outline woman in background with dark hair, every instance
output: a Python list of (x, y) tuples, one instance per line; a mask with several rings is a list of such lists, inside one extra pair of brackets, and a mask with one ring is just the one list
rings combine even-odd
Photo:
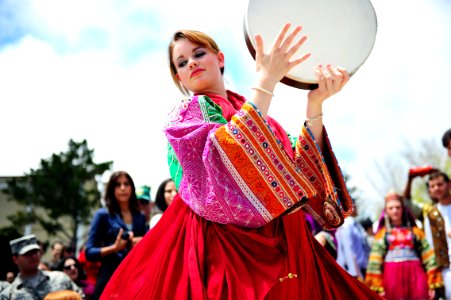
[(101, 265), (93, 297), (92, 299), (98, 299), (108, 281), (116, 269), (134, 245), (135, 246), (146, 232), (145, 216), (140, 212), (135, 192), (135, 185), (130, 175), (124, 171), (117, 171), (112, 174), (106, 186), (105, 200), (106, 208), (100, 208), (94, 216), (86, 245), (86, 256), (89, 261), (101, 261)]
[(165, 211), (172, 202), (174, 198), (177, 193), (176, 187), (174, 181), (170, 178), (163, 181), (159, 186), (157, 191), (155, 200), (157, 207), (161, 212), (154, 215), (150, 222), (150, 228), (154, 227), (158, 222)]
[(83, 270), (78, 260), (73, 256), (67, 256), (62, 259), (58, 265), (57, 270), (64, 272), (76, 285), (82, 289), (85, 295), (87, 300), (91, 300), (94, 290), (94, 285), (86, 281), (86, 275)]
[(171, 203), (174, 197), (177, 192), (176, 190), (174, 181), (170, 178), (168, 178), (161, 183), (157, 191), (156, 196), (156, 204), (161, 211), (162, 212), (164, 212)]

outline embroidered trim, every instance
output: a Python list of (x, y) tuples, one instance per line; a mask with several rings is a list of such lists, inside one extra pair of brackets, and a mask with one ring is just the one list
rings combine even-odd
[(310, 214), (311, 214), (321, 227), (322, 226), (327, 223), (326, 222), (314, 209), (313, 211), (313, 209), (309, 204), (306, 204), (302, 207)]
[(286, 276), (282, 277), (279, 278), (279, 281), (282, 282), (288, 279), (293, 279), (298, 277), (298, 275), (290, 272), (290, 274), (289, 272)]
[(211, 138), (221, 156), (221, 160), (224, 164), (243, 193), (246, 197), (252, 204), (257, 210), (265, 221), (268, 222), (273, 219), (272, 215), (266, 209), (258, 199), (252, 192), (242, 178), (220, 145), (216, 138), (212, 133)]
[(194, 97), (186, 98), (182, 99), (181, 102), (172, 107), (172, 108), (168, 114), (168, 119), (164, 127), (168, 127), (174, 124), (179, 123), (181, 122), (183, 118), (182, 116), (182, 112), (187, 110), (190, 103), (196, 98), (197, 98), (195, 95)]

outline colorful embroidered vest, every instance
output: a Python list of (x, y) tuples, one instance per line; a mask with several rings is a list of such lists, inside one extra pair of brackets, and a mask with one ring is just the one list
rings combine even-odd
[(436, 205), (425, 205), (423, 212), (425, 217), (429, 219), (434, 247), (436, 258), (437, 265), (441, 268), (449, 268), (449, 259), (444, 220), (438, 209)]

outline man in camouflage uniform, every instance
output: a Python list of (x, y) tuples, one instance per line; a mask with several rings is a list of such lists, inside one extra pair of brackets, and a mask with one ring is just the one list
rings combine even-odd
[(11, 251), (13, 256), (13, 260), (18, 267), (19, 273), (13, 282), (5, 289), (0, 294), (0, 299), (3, 300), (9, 299), (14, 300), (26, 300), (31, 299), (42, 300), (49, 292), (60, 290), (72, 290), (77, 292), (84, 298), (82, 290), (65, 274), (59, 271), (42, 271), (38, 269), (41, 255), (40, 251), (40, 247), (37, 242), (35, 235), (28, 235), (21, 238), (10, 241)]
[(10, 283), (6, 281), (0, 281), (0, 292), (7, 288), (8, 286), (9, 288)]

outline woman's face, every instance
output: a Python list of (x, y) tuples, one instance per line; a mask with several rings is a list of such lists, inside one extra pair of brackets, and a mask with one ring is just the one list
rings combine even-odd
[(70, 277), (72, 281), (76, 281), (78, 277), (78, 269), (74, 260), (70, 258), (69, 258), (65, 260), (63, 269), (64, 273), (65, 273)]
[(385, 209), (388, 216), (390, 220), (393, 225), (401, 225), (402, 223), (402, 206), (400, 201), (398, 200), (390, 200), (386, 202), (386, 207)]
[(118, 203), (128, 203), (131, 196), (132, 191), (131, 184), (125, 175), (122, 175), (118, 177), (114, 191), (115, 198), (117, 199)]
[(219, 87), (223, 86), (223, 81), (220, 68), (224, 67), (224, 56), (222, 52), (216, 53), (207, 48), (194, 43), (184, 38), (182, 38), (174, 43), (173, 52), (173, 62), (175, 66), (177, 74), (177, 77), (184, 87), (194, 93), (208, 92), (216, 90)]
[(172, 181), (170, 181), (166, 184), (164, 192), (165, 201), (168, 207), (171, 204), (177, 192), (176, 190), (175, 183)]

